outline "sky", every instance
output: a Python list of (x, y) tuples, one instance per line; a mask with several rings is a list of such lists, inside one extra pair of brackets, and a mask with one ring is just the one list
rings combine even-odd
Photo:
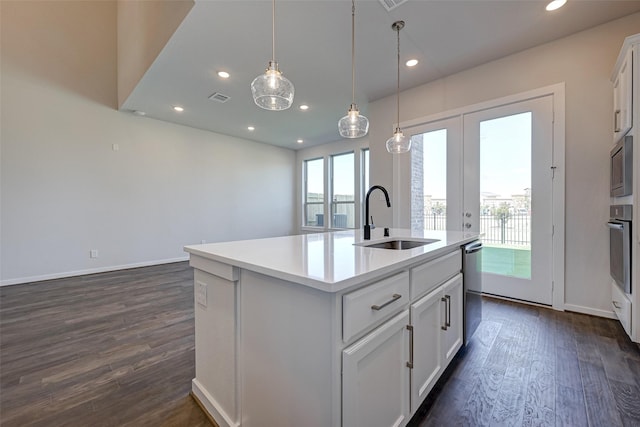
[[(481, 122), (480, 127), (480, 161), (481, 193), (490, 192), (503, 197), (509, 197), (514, 194), (523, 194), (525, 188), (531, 188), (531, 112), (519, 114)], [(447, 165), (446, 150), (446, 129), (441, 129), (423, 134), (424, 154), (424, 193), (435, 198), (446, 199), (446, 169)]]

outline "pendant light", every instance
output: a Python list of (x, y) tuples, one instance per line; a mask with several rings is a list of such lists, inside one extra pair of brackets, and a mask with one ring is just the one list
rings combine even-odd
[(404, 21), (397, 21), (392, 24), (392, 29), (397, 32), (397, 124), (393, 136), (386, 141), (386, 148), (389, 153), (399, 154), (409, 152), (411, 148), (411, 139), (406, 137), (400, 129), (400, 115), (399, 110), (400, 104), (399, 100), (400, 86), (400, 41), (399, 32), (405, 25)]
[(340, 119), (338, 123), (338, 129), (341, 136), (345, 138), (359, 138), (365, 136), (368, 132), (369, 122), (367, 118), (359, 113), (359, 111), (355, 102), (355, 0), (352, 0), (352, 102), (346, 116)]
[(294, 96), (294, 86), (288, 79), (283, 76), (278, 67), (278, 64), (275, 59), (275, 0), (272, 1), (272, 58), (269, 62), (265, 73), (255, 78), (251, 84), (251, 88), (254, 101), (259, 107), (267, 110), (278, 111), (287, 109), (292, 105)]

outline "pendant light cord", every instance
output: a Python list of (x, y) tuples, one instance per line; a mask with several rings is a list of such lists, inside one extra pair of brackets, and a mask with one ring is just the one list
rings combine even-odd
[(400, 104), (399, 100), (400, 84), (400, 39), (399, 35), (401, 27), (397, 25), (396, 29), (397, 33), (397, 129), (399, 129), (400, 128), (399, 123), (399, 112)]
[(356, 103), (355, 102), (355, 0), (352, 0), (352, 104)]
[(273, 0), (272, 3), (272, 61), (275, 62), (275, 0)]

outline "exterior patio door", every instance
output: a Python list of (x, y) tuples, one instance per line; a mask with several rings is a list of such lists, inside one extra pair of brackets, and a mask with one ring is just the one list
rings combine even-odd
[(551, 305), (553, 301), (552, 274), (552, 228), (553, 154), (553, 97), (548, 95), (463, 115), (463, 229), (482, 232), (484, 245), (482, 261), (483, 281), (483, 292), (522, 300)]

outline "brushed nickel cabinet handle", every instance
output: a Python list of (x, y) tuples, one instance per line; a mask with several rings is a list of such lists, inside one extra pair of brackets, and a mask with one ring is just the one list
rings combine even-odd
[(450, 295), (445, 295), (445, 297), (447, 301), (447, 307), (448, 307), (447, 311), (447, 315), (446, 326), (449, 327), (451, 326), (451, 299)]
[(387, 301), (380, 305), (372, 305), (371, 308), (373, 310), (380, 310), (386, 306), (401, 298), (402, 296), (399, 294), (393, 294), (391, 299)]
[(413, 357), (414, 349), (414, 335), (413, 333), (414, 329), (412, 325), (407, 325), (406, 327), (408, 331), (409, 329), (410, 335), (409, 347), (410, 355), (410, 360), (406, 365), (408, 368), (413, 369), (413, 365), (414, 355)]

